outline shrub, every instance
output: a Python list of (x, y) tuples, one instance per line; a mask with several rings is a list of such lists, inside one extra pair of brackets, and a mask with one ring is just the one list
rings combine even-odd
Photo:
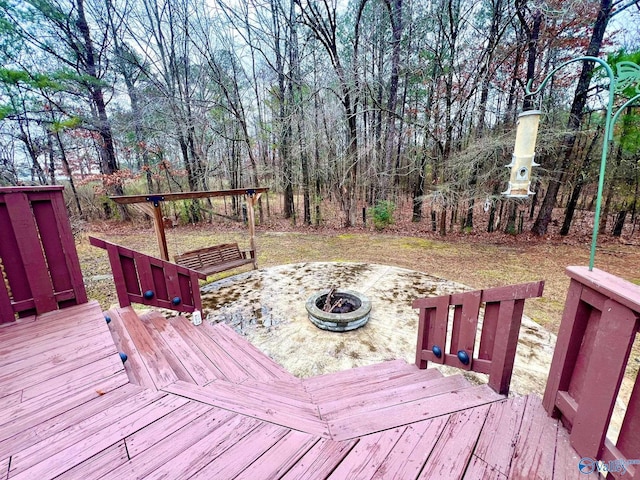
[(379, 201), (371, 210), (374, 226), (377, 230), (382, 230), (389, 225), (393, 223), (393, 214), (396, 207), (394, 203), (390, 201)]

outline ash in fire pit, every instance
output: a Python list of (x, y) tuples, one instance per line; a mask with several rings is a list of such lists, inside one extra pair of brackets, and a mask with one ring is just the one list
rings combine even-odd
[(369, 319), (371, 307), (371, 303), (367, 297), (357, 292), (349, 290), (340, 290), (332, 289), (320, 292), (311, 296), (306, 303), (306, 307), (310, 321), (320, 328), (326, 330), (342, 332), (356, 329), (366, 324)]

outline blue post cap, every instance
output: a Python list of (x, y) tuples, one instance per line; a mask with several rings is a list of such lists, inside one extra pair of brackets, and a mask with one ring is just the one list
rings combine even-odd
[(465, 365), (468, 365), (470, 361), (470, 358), (467, 352), (463, 350), (459, 350), (461, 351), (458, 351), (457, 356), (460, 362)]

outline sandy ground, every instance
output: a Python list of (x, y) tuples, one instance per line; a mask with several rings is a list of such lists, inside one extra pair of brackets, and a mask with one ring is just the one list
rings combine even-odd
[[(418, 314), (410, 305), (414, 299), (427, 296), (435, 296), (468, 290), (468, 287), (423, 273), (396, 267), (361, 263), (328, 263), (317, 262), (284, 265), (243, 273), (208, 285), (203, 288), (204, 316), (211, 322), (227, 322), (252, 343), (296, 376), (305, 377), (401, 358), (411, 363), (415, 360)], [(372, 301), (371, 318), (365, 326), (353, 331), (341, 333), (320, 330), (308, 320), (304, 303), (314, 292), (332, 287), (355, 290), (364, 294)], [(532, 392), (543, 394), (556, 337), (525, 316), (521, 328), (510, 394), (520, 395)], [(471, 373), (464, 374), (474, 382), (486, 382), (482, 375)], [(459, 370), (446, 368), (444, 373), (459, 373)]]

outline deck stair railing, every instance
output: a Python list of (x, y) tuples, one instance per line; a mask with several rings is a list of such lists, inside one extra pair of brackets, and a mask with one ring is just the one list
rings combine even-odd
[[(416, 356), (416, 365), (423, 370), (429, 361), (489, 375), (488, 385), (498, 393), (506, 395), (509, 390), (525, 299), (542, 296), (544, 281), (530, 283), (419, 299), (413, 301), (413, 308), (419, 309), (418, 342)], [(482, 321), (480, 322), (483, 304), (485, 305)], [(476, 346), (478, 336), (480, 341)], [(478, 334), (479, 325), (481, 330)]]
[(590, 271), (585, 267), (567, 267), (567, 273), (571, 279), (550, 372), (542, 404), (550, 415), (560, 419), (570, 432), (570, 443), (580, 456), (586, 458), (585, 468), (593, 469), (592, 461), (602, 462), (614, 477), (627, 479), (640, 478), (640, 383), (636, 377), (616, 442), (606, 438), (634, 341), (640, 328), (640, 287), (598, 269)]
[(40, 187), (0, 187), (0, 324), (13, 322), (17, 318), (40, 314), (88, 302), (77, 253), (63, 197), (63, 186), (44, 186)]
[(206, 280), (205, 275), (195, 271), (130, 249), (95, 237), (89, 237), (91, 245), (107, 250), (120, 306), (124, 307), (136, 303), (183, 312), (191, 312), (202, 309), (198, 279)]

